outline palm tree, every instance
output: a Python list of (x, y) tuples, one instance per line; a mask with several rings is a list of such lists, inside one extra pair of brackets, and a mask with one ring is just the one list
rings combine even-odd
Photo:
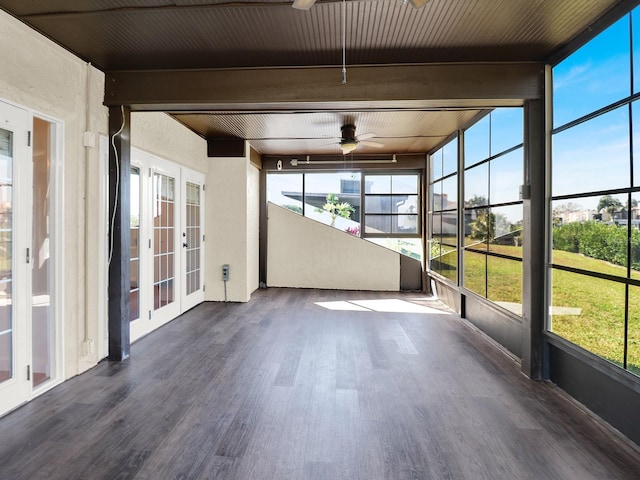
[(322, 209), (330, 213), (331, 217), (331, 226), (335, 226), (335, 221), (338, 216), (345, 218), (350, 218), (351, 214), (355, 212), (355, 208), (347, 202), (340, 202), (338, 196), (333, 193), (329, 193), (326, 198), (327, 201)]
[(598, 204), (597, 208), (600, 212), (604, 209), (610, 216), (612, 221), (614, 217), (614, 214), (622, 209), (623, 207), (622, 203), (618, 199), (613, 197), (609, 195), (604, 195), (606, 196), (601, 197)]
[(477, 210), (476, 218), (470, 223), (471, 230), (470, 235), (472, 239), (485, 240), (491, 236), (495, 230), (495, 215), (487, 209), (483, 209), (481, 210)]

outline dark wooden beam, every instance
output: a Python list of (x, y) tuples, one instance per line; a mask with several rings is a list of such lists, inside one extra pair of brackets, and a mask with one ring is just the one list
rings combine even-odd
[(211, 138), (207, 138), (207, 156), (211, 158), (218, 157), (245, 157), (245, 140), (237, 137), (213, 137)]
[(127, 71), (106, 72), (105, 101), (106, 106), (130, 105), (133, 110), (179, 111), (228, 110), (319, 110), (369, 108), (373, 109), (396, 108), (492, 107), (522, 105), (522, 100), (542, 98), (544, 69), (541, 63), (455, 63), (450, 64), (355, 66), (349, 67), (349, 83), (342, 85), (334, 67), (317, 67), (199, 70)]
[(110, 222), (109, 241), (110, 248), (109, 255), (108, 316), (109, 360), (121, 361), (129, 357), (130, 347), (129, 312), (130, 299), (129, 295), (130, 287), (130, 124), (130, 108), (109, 107), (109, 218)]

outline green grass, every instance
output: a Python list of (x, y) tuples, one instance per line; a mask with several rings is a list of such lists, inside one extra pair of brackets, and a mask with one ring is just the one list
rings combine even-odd
[[(576, 307), (581, 309), (579, 315), (552, 315), (551, 331), (616, 364), (622, 365), (624, 353), (624, 316), (625, 286), (619, 283), (555, 269), (552, 275), (552, 305), (559, 307)], [(640, 374), (640, 288), (631, 286), (629, 296), (629, 313), (627, 367), (636, 374)], [(614, 265), (604, 261), (590, 258), (579, 254), (561, 251), (553, 251), (553, 261), (558, 264), (622, 277), (626, 277), (626, 268)], [(640, 278), (640, 272), (632, 271), (632, 278)]]
[[(552, 272), (552, 299), (551, 331), (584, 348), (622, 367), (624, 360), (625, 284), (555, 269)], [(522, 303), (522, 262), (490, 256), (465, 249), (464, 287), (496, 302)], [(640, 287), (630, 286), (627, 344), (627, 369), (640, 376)], [(627, 278), (627, 268), (576, 253), (553, 250), (553, 263), (560, 265)], [(522, 247), (495, 245), (489, 245), (492, 252), (521, 258)], [(440, 256), (441, 263), (455, 265), (455, 252)], [(439, 272), (455, 281), (455, 269)], [(632, 270), (631, 278), (640, 279), (640, 272)], [(569, 307), (575, 310), (567, 310), (561, 307)]]
[[(552, 298), (551, 303), (553, 307), (574, 307), (579, 314), (567, 314), (562, 310), (553, 310), (551, 331), (584, 348), (622, 367), (624, 354), (624, 314), (625, 286), (619, 283), (555, 269), (552, 275)], [(465, 251), (465, 287), (496, 302), (522, 303), (522, 262)], [(640, 375), (640, 287), (631, 286), (629, 296), (629, 312), (627, 369)], [(626, 268), (579, 254), (554, 250), (554, 263), (589, 271), (594, 271), (626, 278)], [(491, 250), (506, 255), (521, 256), (521, 247), (491, 245)], [(640, 279), (640, 272), (632, 271), (632, 278)], [(485, 273), (488, 269), (487, 280), (485, 293)]]
[[(522, 262), (471, 252), (467, 250), (465, 254), (465, 287), (495, 302), (501, 302), (522, 303)], [(507, 255), (516, 256), (521, 255), (521, 247), (491, 245), (491, 251)], [(487, 273), (486, 292), (485, 288), (485, 272)]]

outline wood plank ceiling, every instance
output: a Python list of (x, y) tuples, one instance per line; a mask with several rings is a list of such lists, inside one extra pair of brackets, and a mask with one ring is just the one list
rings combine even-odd
[[(336, 66), (336, 89), (342, 85), (342, 8), (345, 12), (345, 53), (348, 79), (349, 65), (464, 62), (544, 61), (562, 49), (585, 29), (615, 8), (633, 3), (625, 0), (431, 0), (418, 10), (404, 0), (347, 0), (318, 0), (307, 12), (291, 8), (291, 1), (271, 0), (86, 0), (82, 2), (71, 0), (0, 0), (0, 7), (103, 71), (163, 69), (204, 69), (303, 66)], [(349, 122), (356, 124), (358, 134), (375, 133), (374, 141), (385, 144), (383, 148), (359, 147), (357, 153), (423, 153), (432, 149), (453, 132), (481, 112), (482, 108), (385, 109), (371, 111), (364, 102), (362, 108), (327, 112), (266, 111), (252, 112), (233, 111), (169, 112), (202, 137), (233, 136), (247, 139), (260, 152), (266, 154), (334, 154), (340, 152), (336, 142), (342, 125)]]

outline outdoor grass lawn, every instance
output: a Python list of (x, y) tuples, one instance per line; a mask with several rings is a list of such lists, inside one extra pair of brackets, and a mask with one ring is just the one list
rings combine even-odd
[[(618, 365), (623, 365), (624, 345), (624, 312), (625, 288), (623, 284), (554, 269), (552, 273), (552, 331), (574, 343)], [(490, 256), (465, 250), (465, 287), (496, 302), (522, 303), (522, 262)], [(631, 286), (629, 293), (629, 312), (627, 369), (640, 375), (640, 287)], [(626, 276), (626, 268), (579, 254), (562, 251), (553, 251), (554, 263), (618, 276)], [(522, 251), (522, 247), (491, 245), (491, 250), (497, 253), (519, 257)], [(634, 271), (632, 277), (640, 280), (640, 272)], [(485, 270), (488, 266), (488, 271), (485, 294)], [(556, 307), (572, 307), (574, 311)]]
[[(551, 331), (616, 364), (622, 365), (624, 350), (624, 312), (625, 288), (623, 284), (555, 269), (552, 274), (552, 306), (557, 307), (576, 307), (581, 309), (579, 315), (553, 315)], [(640, 375), (640, 287), (631, 286), (629, 293), (628, 344), (627, 361), (628, 370)], [(601, 260), (593, 259), (580, 254), (561, 251), (553, 251), (553, 263), (614, 275), (626, 276), (626, 269)], [(640, 279), (640, 272), (634, 271), (631, 277)]]
[[(465, 287), (496, 302), (522, 303), (522, 262), (485, 255), (465, 250)], [(522, 252), (522, 247), (491, 245), (491, 251), (520, 258)], [(486, 283), (487, 292), (485, 292), (485, 269), (488, 269), (487, 284)]]

